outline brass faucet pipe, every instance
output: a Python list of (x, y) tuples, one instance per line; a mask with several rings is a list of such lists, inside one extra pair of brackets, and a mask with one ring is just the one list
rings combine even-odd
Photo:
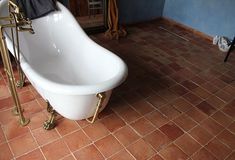
[(0, 25), (0, 38), (1, 50), (1, 54), (4, 66), (4, 69), (7, 75), (8, 80), (11, 93), (19, 115), (20, 124), (23, 125), (23, 126), (28, 124), (29, 122), (29, 120), (26, 120), (22, 112), (22, 110), (18, 95), (16, 89), (15, 80), (11, 63), (8, 50), (7, 51), (5, 37), (3, 33), (3, 29), (4, 27)]
[(99, 93), (95, 96), (98, 98), (98, 103), (97, 103), (95, 112), (91, 120), (88, 118), (85, 120), (90, 123), (94, 123), (99, 113), (100, 109), (101, 108), (104, 101), (106, 97), (106, 96), (105, 92), (101, 92), (103, 93)]
[(13, 20), (13, 18), (8, 16), (4, 17), (0, 17), (0, 20), (8, 21)]
[[(13, 27), (11, 27), (11, 33), (13, 45), (15, 47), (13, 47), (15, 59), (16, 65), (17, 63), (17, 67), (19, 78), (19, 79), (17, 83), (17, 87), (18, 87), (22, 88), (24, 84), (24, 75), (22, 69), (20, 65), (20, 50), (19, 45), (20, 47), (19, 41), (18, 26), (16, 18), (16, 17), (13, 13), (13, 17), (14, 23), (17, 25), (14, 27), (15, 29), (15, 36), (14, 35)], [(10, 20), (10, 23), (13, 24), (12, 20)], [(13, 38), (16, 37), (16, 44), (15, 42), (15, 38)], [(16, 45), (16, 50), (15, 48)]]
[[(25, 119), (20, 102), (18, 94), (16, 88), (16, 84), (12, 67), (9, 54), (7, 47), (6, 40), (5, 41), (6, 38), (4, 34), (4, 29), (7, 28), (11, 28), (11, 33), (13, 41), (13, 46), (15, 57), (15, 58), (19, 60), (19, 43), (18, 30), (20, 30), (25, 29), (27, 28), (23, 28), (22, 26), (28, 25), (32, 30), (31, 26), (31, 22), (28, 20), (26, 20), (20, 12), (19, 7), (15, 4), (13, 2), (9, 1), (8, 5), (9, 9), (9, 16), (7, 17), (0, 17), (0, 20), (5, 20), (10, 22), (7, 24), (0, 25), (0, 49), (4, 67), (4, 71), (6, 72), (10, 90), (15, 106), (15, 110), (19, 116), (19, 120), (21, 125), (24, 126), (28, 124), (29, 123), (29, 119)], [(16, 46), (15, 45), (15, 40), (13, 30), (13, 28), (15, 28), (16, 36), (16, 40), (17, 46)], [(16, 51), (15, 46), (17, 49), (17, 54)], [(21, 29), (18, 27), (22, 27)], [(19, 64), (19, 62), (16, 63)]]
[(20, 13), (20, 9), (19, 8), (14, 2), (10, 1), (8, 2), (9, 8), (11, 8), (9, 7), (13, 8), (14, 12), (19, 14)]

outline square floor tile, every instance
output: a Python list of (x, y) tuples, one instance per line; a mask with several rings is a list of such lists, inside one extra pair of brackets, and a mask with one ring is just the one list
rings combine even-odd
[(191, 92), (188, 93), (183, 96), (183, 97), (192, 104), (195, 105), (200, 104), (198, 103), (202, 102), (202, 99), (193, 93)]
[(163, 160), (163, 158), (161, 156), (157, 155), (153, 156), (150, 160)]
[(0, 159), (3, 160), (8, 160), (13, 158), (13, 156), (7, 143), (3, 143), (1, 144), (0, 145), (0, 152), (1, 150), (0, 155)]
[(95, 145), (99, 150), (105, 157), (106, 158), (110, 157), (111, 156), (116, 153), (122, 149), (123, 149), (122, 145), (118, 142), (116, 138), (111, 135), (107, 136), (95, 142)]
[(43, 112), (39, 112), (39, 113), (34, 114), (30, 116), (30, 123), (28, 125), (31, 130), (38, 129), (38, 128), (42, 128), (44, 123), (48, 118)]
[(67, 134), (80, 128), (76, 122), (74, 121), (63, 118), (59, 120), (58, 120), (56, 128), (60, 135), (63, 136)]
[(171, 120), (177, 117), (182, 113), (174, 107), (172, 106), (174, 105), (168, 104), (170, 105), (166, 105), (159, 109), (159, 110), (163, 115), (167, 117), (167, 119)]
[(225, 105), (226, 103), (222, 100), (216, 96), (214, 95), (210, 95), (212, 96), (208, 97), (208, 99), (206, 99), (207, 104), (208, 103), (215, 108), (219, 109)]
[(148, 143), (145, 142), (145, 141), (141, 139), (131, 145), (129, 146), (128, 146), (127, 150), (137, 159), (147, 159), (151, 157), (155, 154), (155, 152)]
[(200, 110), (196, 108), (191, 108), (190, 110), (186, 112), (187, 115), (195, 121), (199, 123), (206, 119), (207, 117), (208, 119), (208, 115), (207, 115), (203, 112)]
[(57, 130), (45, 130), (45, 129), (41, 127), (42, 128), (37, 129), (32, 131), (32, 133), (38, 144), (41, 146), (45, 144), (49, 143), (55, 140), (60, 138), (60, 137), (56, 131)]
[[(160, 112), (156, 110), (150, 113), (145, 116), (146, 118), (147, 119), (153, 124), (157, 127), (160, 127), (165, 124), (168, 123), (169, 120), (168, 120), (166, 116), (165, 116)], [(164, 106), (163, 108), (165, 108)]]
[(159, 151), (171, 142), (172, 141), (168, 138), (169, 137), (160, 131), (158, 130), (155, 131), (149, 134), (144, 137), (144, 140), (150, 144), (155, 150)]
[(198, 88), (199, 86), (193, 82), (189, 80), (187, 80), (182, 82), (181, 81), (181, 85), (190, 90), (192, 90)]
[(160, 151), (159, 154), (165, 159), (169, 160), (173, 160), (177, 159), (186, 160), (188, 157), (185, 153), (176, 146), (172, 144), (173, 145), (169, 145), (166, 149)]
[(44, 160), (44, 158), (40, 150), (38, 149), (34, 150), (33, 151), (23, 155), (24, 156), (21, 156), (15, 160)]
[(127, 108), (119, 112), (119, 116), (126, 122), (129, 123), (136, 120), (141, 117), (141, 115), (133, 109), (130, 107)]
[(205, 159), (206, 160), (216, 160), (216, 158), (208, 151), (204, 148), (202, 149), (195, 154), (190, 158), (193, 160), (201, 160)]
[(209, 91), (206, 90), (201, 87), (196, 87), (198, 88), (193, 89), (193, 93), (199, 97), (203, 99), (207, 99), (208, 97), (212, 95)]
[(97, 121), (91, 125), (88, 126), (83, 129), (86, 134), (90, 137), (92, 141), (96, 141), (96, 140), (106, 136), (110, 133), (108, 129), (101, 123)]
[(224, 131), (220, 133), (217, 137), (219, 140), (228, 146), (233, 150), (235, 149), (235, 135), (228, 131), (229, 130), (224, 130)]
[(202, 128), (203, 127), (209, 132), (213, 135), (216, 135), (224, 129), (224, 127), (211, 118), (209, 118), (205, 120), (201, 123)]
[(161, 97), (157, 95), (153, 95), (155, 96), (152, 96), (148, 98), (147, 97), (147, 101), (151, 104), (156, 108), (159, 108), (163, 105), (167, 103), (167, 101)]
[(94, 160), (104, 160), (104, 157), (102, 155), (97, 149), (94, 145), (91, 145), (74, 152), (74, 156), (78, 159), (81, 160), (85, 160), (89, 159)]
[(125, 122), (119, 117), (115, 114), (112, 114), (108, 116), (101, 120), (101, 124), (102, 122), (104, 126), (111, 132), (113, 132), (122, 127), (125, 126)]
[(72, 154), (70, 154), (61, 159), (62, 160), (76, 160)]
[(169, 139), (174, 140), (183, 135), (184, 133), (182, 130), (173, 123), (171, 122), (168, 123), (161, 127), (159, 129), (169, 137), (167, 138), (171, 138)]
[(189, 110), (194, 106), (191, 104), (183, 98), (181, 97), (177, 99), (170, 104), (179, 111), (181, 112), (185, 112)]
[(234, 160), (235, 158), (235, 152), (232, 152), (234, 153), (230, 154), (226, 160)]
[(127, 146), (134, 142), (140, 138), (138, 134), (131, 128), (128, 126), (126, 126), (122, 128), (121, 129), (114, 133), (114, 136), (125, 146)]
[(133, 108), (139, 113), (142, 115), (144, 115), (154, 110), (153, 106), (151, 104), (144, 100), (141, 100), (137, 102), (132, 104)]
[(44, 146), (41, 148), (43, 153), (46, 158), (46, 159), (51, 160), (57, 160), (64, 157), (70, 153), (70, 152), (67, 146), (64, 142), (64, 141), (60, 139), (58, 140), (57, 140)]
[(86, 136), (82, 130), (79, 130), (77, 131), (67, 135), (64, 137), (63, 138), (66, 143), (71, 151), (75, 151), (91, 143), (91, 140)]
[(130, 124), (138, 133), (139, 135), (143, 136), (154, 130), (155, 128), (151, 123), (150, 121), (144, 118), (142, 118)]
[(180, 96), (184, 95), (189, 92), (186, 88), (181, 85), (177, 84), (173, 86), (169, 89), (178, 95)]
[(12, 107), (11, 109), (3, 110), (5, 111), (0, 111), (0, 123), (3, 125), (7, 125), (13, 122), (10, 121), (17, 121), (17, 119), (18, 117), (13, 116), (12, 111)]
[(196, 127), (192, 129), (189, 133), (190, 135), (202, 145), (204, 145), (208, 143), (213, 137), (213, 135), (211, 134), (205, 129), (200, 126), (196, 126)]
[(182, 114), (175, 119), (173, 121), (180, 127), (185, 131), (189, 131), (191, 129), (198, 124), (186, 114)]
[(14, 155), (15, 156), (19, 156), (23, 154), (33, 150), (34, 149), (38, 147), (38, 146), (34, 139), (30, 133), (27, 133), (10, 141), (9, 144), (11, 148)]
[(126, 150), (123, 150), (119, 152), (110, 158), (110, 160), (135, 160), (133, 156), (129, 154)]
[(233, 100), (233, 101), (226, 105), (226, 106), (221, 110), (232, 118), (234, 118), (235, 116), (235, 109), (234, 104), (235, 106), (235, 100)]
[(4, 125), (3, 126), (3, 130), (5, 134), (7, 139), (10, 140), (17, 137), (22, 136), (24, 134), (28, 133), (29, 131), (28, 127), (26, 126), (22, 127), (17, 120), (11, 120), (8, 124)]
[(235, 134), (235, 120), (233, 123), (229, 125), (227, 129), (234, 134)]
[(190, 156), (201, 148), (201, 145), (196, 141), (189, 135), (188, 134), (184, 134), (184, 135), (177, 139), (175, 142), (176, 145), (189, 156)]
[(200, 104), (196, 105), (197, 108), (209, 116), (213, 114), (215, 111), (216, 113), (216, 109), (208, 103), (205, 101), (201, 102)]
[(205, 147), (208, 151), (212, 153), (218, 160), (224, 160), (231, 152), (232, 154), (232, 150), (228, 147), (222, 143), (217, 139), (214, 139), (208, 143)]
[(232, 123), (233, 119), (228, 116), (222, 112), (220, 111), (217, 112), (211, 116), (214, 120), (223, 126), (226, 127)]

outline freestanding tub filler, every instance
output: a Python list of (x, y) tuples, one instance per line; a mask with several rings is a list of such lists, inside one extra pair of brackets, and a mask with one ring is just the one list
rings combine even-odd
[[(127, 68), (124, 62), (117, 56), (106, 49), (100, 46), (89, 38), (72, 15), (63, 5), (58, 2), (59, 11), (53, 12), (44, 17), (38, 19), (32, 20), (32, 27), (35, 33), (36, 34), (31, 34), (28, 32), (19, 32), (20, 56), (20, 64), (23, 71), (27, 78), (43, 98), (44, 100), (48, 101), (55, 111), (64, 117), (73, 120), (80, 120), (92, 117), (103, 109), (108, 102), (113, 88), (114, 88), (121, 84), (125, 79), (127, 75)], [(0, 0), (0, 16), (7, 16), (8, 12), (8, 0)], [(5, 35), (8, 49), (13, 53), (13, 45), (9, 30), (6, 30)]]

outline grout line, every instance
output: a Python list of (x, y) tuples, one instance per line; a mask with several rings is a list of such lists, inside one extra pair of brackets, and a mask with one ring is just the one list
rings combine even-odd
[(186, 38), (184, 38), (184, 37), (177, 34), (161, 26), (158, 27), (158, 28), (167, 32), (179, 38), (184, 40), (185, 41), (189, 42), (190, 41)]
[[(41, 153), (44, 159), (46, 160), (46, 158), (41, 148), (41, 147), (37, 141), (35, 135), (34, 137), (33, 131), (29, 128), (31, 127), (28, 127), (32, 136), (34, 140), (38, 146), (39, 150)], [(39, 128), (38, 127), (38, 129), (39, 129)]]

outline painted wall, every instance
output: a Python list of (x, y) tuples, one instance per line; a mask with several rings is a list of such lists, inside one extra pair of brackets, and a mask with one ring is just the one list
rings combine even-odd
[(138, 22), (151, 20), (162, 16), (165, 0), (117, 0), (119, 11), (119, 12), (120, 23), (131, 24), (129, 23), (134, 23)]
[(190, 27), (212, 36), (218, 35), (222, 35), (228, 37), (232, 39), (235, 34), (235, 0), (165, 0), (165, 2), (163, 14), (164, 17), (170, 18), (178, 22), (186, 25)]

